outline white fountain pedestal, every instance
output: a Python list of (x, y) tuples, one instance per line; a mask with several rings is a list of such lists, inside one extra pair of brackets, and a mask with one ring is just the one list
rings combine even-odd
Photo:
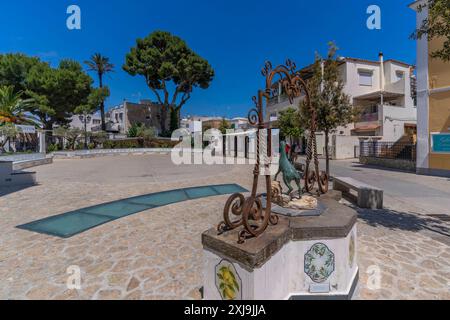
[(334, 196), (325, 196), (319, 199), (326, 208), (320, 216), (281, 217), (278, 225), (269, 227), (263, 235), (257, 238), (249, 239), (243, 244), (237, 244), (239, 229), (220, 235), (213, 229), (203, 233), (204, 259), (204, 300), (277, 300), (300, 299), (351, 299), (358, 283), (357, 246), (357, 215), (354, 210), (339, 203)]

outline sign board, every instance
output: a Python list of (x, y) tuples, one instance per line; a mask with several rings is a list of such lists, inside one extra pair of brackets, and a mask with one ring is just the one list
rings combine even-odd
[(432, 133), (431, 136), (431, 148), (432, 152), (437, 153), (450, 153), (450, 133)]
[(36, 132), (36, 128), (34, 126), (22, 125), (16, 125), (16, 127), (21, 133), (30, 134), (35, 134)]

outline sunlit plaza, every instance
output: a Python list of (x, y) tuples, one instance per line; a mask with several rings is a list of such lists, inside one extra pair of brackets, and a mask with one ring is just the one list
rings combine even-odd
[[(53, 164), (34, 168), (39, 178), (39, 185), (19, 190), (2, 190), (1, 205), (0, 241), (2, 245), (0, 260), (0, 276), (3, 280), (0, 292), (1, 299), (201, 299), (203, 257), (201, 236), (204, 231), (215, 227), (222, 218), (223, 206), (228, 196), (202, 198), (148, 210), (105, 224), (67, 239), (16, 229), (18, 225), (82, 208), (141, 195), (186, 187), (237, 183), (245, 188), (251, 188), (251, 167), (247, 165), (223, 166), (176, 166), (171, 164), (170, 155), (159, 155), (102, 157), (93, 159), (55, 160)], [(450, 258), (448, 236), (450, 223), (415, 213), (412, 205), (393, 205), (397, 201), (388, 201), (385, 210), (361, 210), (358, 221), (358, 247), (360, 280), (355, 299), (450, 299), (448, 288)], [(69, 290), (66, 283), (71, 274), (67, 269), (77, 265), (81, 271), (81, 290)], [(423, 182), (436, 185), (449, 183), (443, 179), (431, 178)], [(381, 170), (369, 169), (371, 175), (379, 175)], [(398, 174), (400, 179), (408, 179), (408, 174)], [(379, 271), (379, 277), (370, 278)]]
[[(273, 318), (291, 309), (337, 314), (336, 308), (303, 308), (302, 304), (314, 300), (450, 300), (450, 4), (450, 0), (379, 0), (376, 5), (358, 1), (287, 1), (280, 7), (269, 1), (170, 1), (110, 0), (108, 4), (92, 1), (59, 2), (22, 0), (0, 3), (0, 113), (0, 300), (144, 300), (147, 310), (178, 316)], [(127, 313), (135, 308), (118, 308)]]

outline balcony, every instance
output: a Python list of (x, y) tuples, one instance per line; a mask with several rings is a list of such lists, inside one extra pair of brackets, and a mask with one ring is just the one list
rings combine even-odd
[(385, 84), (385, 89), (384, 91), (388, 93), (396, 94), (400, 95), (404, 95), (406, 91), (406, 83), (405, 79), (402, 79), (395, 82)]
[(280, 104), (288, 100), (288, 96), (285, 94), (280, 95), (282, 96), (273, 96), (273, 97), (269, 99), (268, 104), (269, 107), (274, 106), (278, 104)]
[(357, 122), (374, 122), (379, 120), (379, 116), (378, 112), (376, 113), (368, 113), (360, 115), (358, 119), (359, 121)]

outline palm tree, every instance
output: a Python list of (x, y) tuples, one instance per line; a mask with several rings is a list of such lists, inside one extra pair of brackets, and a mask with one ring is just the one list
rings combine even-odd
[[(97, 53), (92, 56), (90, 60), (84, 62), (89, 67), (89, 71), (93, 71), (97, 73), (99, 81), (99, 87), (103, 89), (103, 76), (107, 73), (114, 71), (114, 65), (109, 62), (109, 58), (101, 55), (100, 53)], [(100, 106), (102, 126), (102, 130), (104, 131), (106, 130), (105, 113), (105, 108), (104, 101), (102, 101)]]
[(34, 100), (30, 99), (22, 99), (22, 92), (14, 93), (14, 86), (0, 86), (0, 125), (7, 124), (24, 124), (33, 125), (37, 126), (37, 119), (27, 112), (33, 104)]

